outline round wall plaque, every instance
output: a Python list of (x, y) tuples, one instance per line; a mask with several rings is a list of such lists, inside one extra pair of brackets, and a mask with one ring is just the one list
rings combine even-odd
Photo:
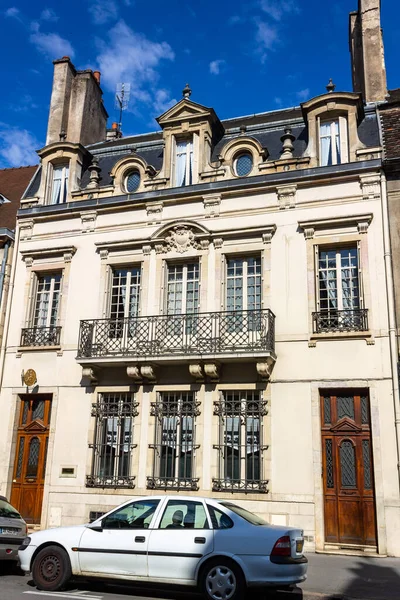
[(28, 369), (24, 374), (23, 380), (25, 384), (29, 387), (33, 386), (37, 381), (37, 377), (36, 372), (32, 369)]

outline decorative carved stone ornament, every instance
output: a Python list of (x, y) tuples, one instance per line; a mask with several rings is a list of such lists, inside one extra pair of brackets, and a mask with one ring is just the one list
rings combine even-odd
[(219, 363), (215, 362), (211, 363), (208, 363), (204, 364), (204, 371), (206, 376), (212, 381), (218, 381), (220, 377), (220, 367)]
[(360, 183), (363, 199), (366, 200), (379, 198), (381, 189), (380, 176), (375, 174), (373, 175), (360, 175)]
[(85, 379), (89, 380), (91, 384), (97, 384), (98, 382), (98, 377), (99, 373), (98, 370), (92, 367), (83, 367), (82, 370), (82, 378)]
[(296, 203), (296, 195), (297, 185), (284, 185), (277, 188), (277, 194), (278, 198), (279, 208), (282, 209), (294, 208)]
[(271, 357), (267, 357), (264, 361), (260, 362), (262, 361), (256, 363), (256, 368), (257, 372), (262, 380), (267, 382), (270, 378), (275, 364), (275, 360)]
[(85, 212), (81, 212), (80, 214), (82, 226), (82, 233), (91, 232), (95, 230), (96, 221), (97, 217), (97, 212), (95, 211), (87, 211)]
[(223, 239), (221, 238), (214, 238), (213, 242), (214, 246), (216, 249), (220, 249), (222, 247), (223, 243)]
[(127, 376), (133, 379), (137, 382), (141, 382), (142, 381), (142, 377), (141, 375), (139, 366), (135, 365), (131, 365), (126, 367), (127, 375)]
[(28, 220), (30, 221), (24, 221), (20, 223), (20, 236), (21, 240), (30, 240), (33, 234), (34, 221), (32, 220)]
[(274, 225), (270, 227), (262, 234), (262, 239), (264, 244), (270, 244), (272, 240), (272, 238), (276, 230), (276, 225)]
[(205, 207), (206, 218), (218, 217), (220, 213), (221, 194), (211, 194), (203, 197), (204, 209)]
[(160, 223), (162, 218), (163, 205), (162, 201), (157, 203), (147, 203), (146, 206), (146, 210), (149, 223), (155, 224)]
[(148, 380), (151, 383), (156, 381), (156, 370), (154, 366), (152, 365), (142, 365), (140, 368), (140, 372), (143, 378)]
[(190, 228), (185, 225), (179, 225), (170, 230), (169, 234), (165, 238), (166, 247), (168, 251), (174, 250), (179, 253), (183, 253), (187, 251), (191, 248), (196, 248), (195, 236), (191, 228)]
[(189, 364), (189, 372), (192, 377), (193, 377), (197, 380), (202, 381), (204, 378), (204, 374), (202, 369), (202, 365), (199, 363), (192, 363), (194, 364)]

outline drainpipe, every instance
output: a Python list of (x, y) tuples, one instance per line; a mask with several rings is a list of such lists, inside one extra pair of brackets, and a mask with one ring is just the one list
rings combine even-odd
[(20, 234), (19, 223), (17, 223), (15, 234), (14, 252), (11, 271), (8, 295), (7, 299), (6, 312), (0, 354), (0, 391), (1, 391), (3, 382), (5, 358), (6, 354), (6, 346), (10, 321), (10, 317), (16, 269), (18, 257), (19, 241)]
[(3, 258), (0, 270), (0, 308), (3, 294), (3, 287), (5, 275), (5, 271), (7, 263), (8, 256), (10, 245), (10, 239), (5, 242)]
[[(385, 269), (386, 275), (386, 285), (388, 312), (390, 353), (392, 376), (392, 387), (395, 421), (395, 425), (397, 452), (397, 461), (399, 484), (400, 486), (400, 403), (399, 384), (398, 363), (399, 359), (398, 352), (394, 285), (392, 263), (392, 257), (390, 239), (389, 216), (386, 175), (382, 169), (381, 173), (382, 219)], [(382, 127), (378, 110), (378, 106), (376, 106), (376, 113), (380, 136), (381, 141), (383, 141)]]

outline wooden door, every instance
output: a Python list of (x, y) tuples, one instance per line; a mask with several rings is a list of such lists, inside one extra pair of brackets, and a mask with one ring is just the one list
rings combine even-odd
[(27, 523), (40, 523), (44, 484), (49, 431), (51, 408), (51, 397), (38, 394), (22, 396), (15, 458), (14, 463), (14, 473), (11, 494), (11, 503), (21, 514)]
[(322, 440), (324, 499), (325, 525), (325, 543), (357, 545), (376, 545), (376, 527), (375, 504), (369, 399), (367, 391), (338, 390), (325, 393), (321, 396)]

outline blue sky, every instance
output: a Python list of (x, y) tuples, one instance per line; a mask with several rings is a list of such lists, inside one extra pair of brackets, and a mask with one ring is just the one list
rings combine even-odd
[[(35, 150), (43, 146), (45, 139), (53, 70), (52, 60), (68, 54), (78, 69), (92, 68), (101, 70), (105, 105), (112, 121), (118, 120), (114, 104), (115, 87), (120, 82), (129, 82), (131, 86), (130, 102), (123, 121), (123, 135), (152, 131), (159, 128), (153, 119), (181, 98), (184, 85), (188, 81), (193, 91), (192, 100), (214, 108), (221, 119), (293, 106), (324, 91), (330, 76), (340, 90), (351, 90), (348, 38), (348, 13), (357, 8), (357, 0), (258, 0), (243, 2), (204, 0), (195, 3), (182, 0), (72, 0), (65, 2), (50, 0), (0, 0), (1, 43), (0, 62), (2, 81), (0, 125), (0, 167), (38, 163)], [(400, 87), (399, 52), (400, 25), (398, 0), (382, 0), (382, 21), (389, 88)]]

